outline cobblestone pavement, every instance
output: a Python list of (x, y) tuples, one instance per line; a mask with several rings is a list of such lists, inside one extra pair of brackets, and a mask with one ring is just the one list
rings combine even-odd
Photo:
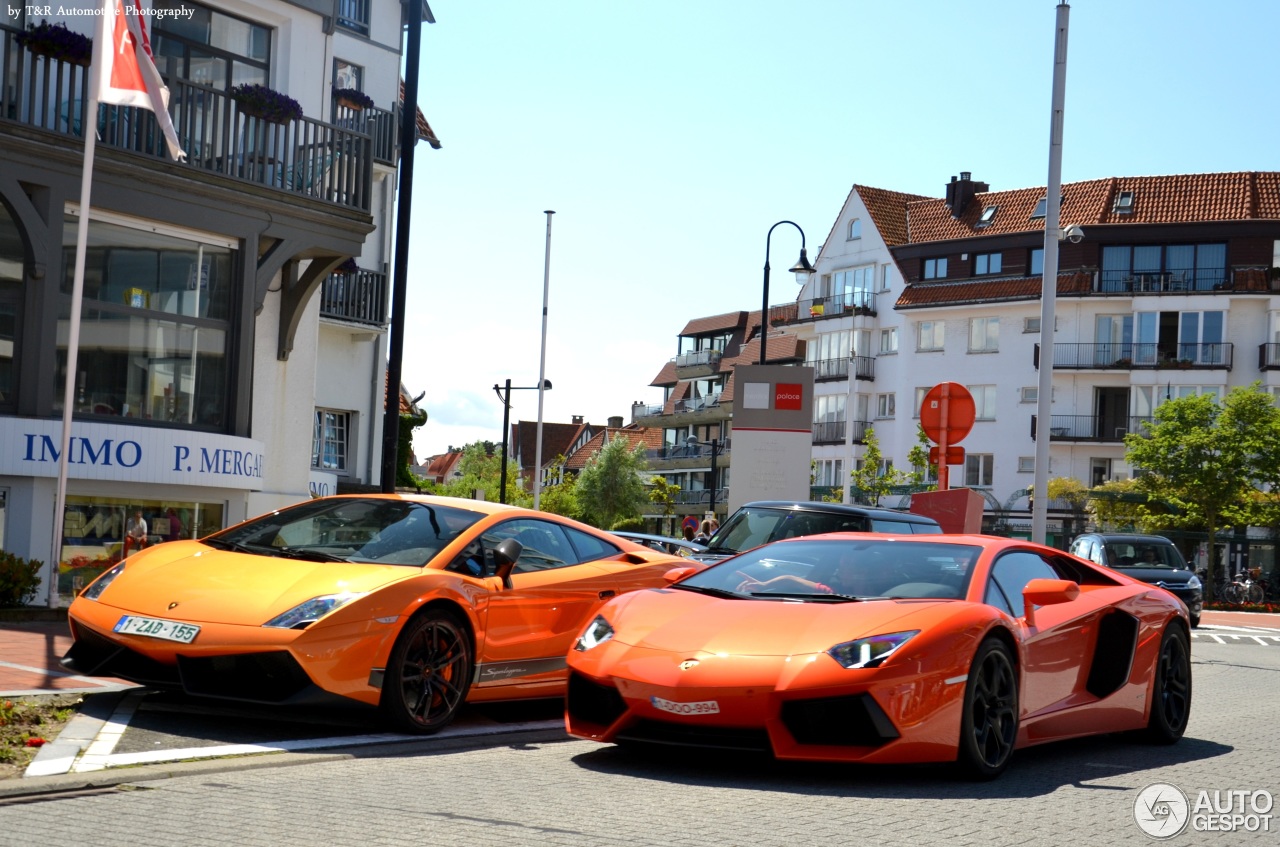
[[(853, 768), (726, 758), (702, 753), (639, 755), (608, 746), (572, 740), (519, 744), (490, 739), (487, 745), (426, 753), (423, 746), (367, 749), (350, 758), (257, 769), (198, 773), (69, 796), (13, 799), (0, 806), (0, 845), (73, 844), (131, 847), (201, 845), (591, 845), (848, 845), (1127, 845), (1147, 842), (1133, 817), (1138, 792), (1154, 783), (1172, 783), (1194, 801), (1200, 791), (1263, 790), (1280, 795), (1280, 726), (1273, 706), (1280, 691), (1280, 651), (1268, 646), (1197, 641), (1193, 649), (1195, 698), (1188, 737), (1173, 747), (1151, 747), (1110, 736), (1020, 751), (1009, 771), (995, 783), (958, 782), (943, 767)], [(1167, 841), (1172, 845), (1274, 845), (1273, 832), (1186, 832)]]

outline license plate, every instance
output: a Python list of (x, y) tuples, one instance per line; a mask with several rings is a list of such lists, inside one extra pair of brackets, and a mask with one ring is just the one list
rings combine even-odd
[(717, 701), (680, 702), (667, 700), (663, 698), (652, 696), (651, 703), (656, 709), (673, 714), (686, 715), (718, 714), (720, 710)]
[(173, 621), (125, 615), (119, 619), (113, 630), (118, 633), (139, 635), (190, 644), (201, 630), (199, 626)]

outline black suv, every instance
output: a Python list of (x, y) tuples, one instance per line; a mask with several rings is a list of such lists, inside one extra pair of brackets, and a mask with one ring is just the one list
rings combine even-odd
[(689, 558), (703, 562), (714, 562), (770, 542), (788, 538), (834, 532), (877, 532), (903, 534), (937, 534), (942, 532), (940, 525), (930, 517), (886, 509), (819, 502), (787, 501), (759, 501), (746, 504), (733, 513), (708, 541), (706, 551), (692, 554)]
[(1161, 536), (1136, 534), (1091, 533), (1077, 537), (1071, 544), (1070, 553), (1116, 570), (1129, 576), (1165, 589), (1187, 604), (1192, 628), (1200, 624), (1203, 601), (1202, 585), (1200, 580), (1189, 568), (1181, 553), (1171, 540)]

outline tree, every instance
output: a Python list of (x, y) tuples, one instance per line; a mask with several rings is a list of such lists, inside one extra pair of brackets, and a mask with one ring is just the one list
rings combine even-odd
[[(929, 448), (933, 445), (921, 425), (917, 424), (917, 442), (908, 453), (908, 461), (912, 469), (906, 473), (906, 482), (922, 491), (933, 491), (937, 489), (937, 465), (929, 462)], [(936, 481), (930, 482), (931, 478)]]
[(1274, 498), (1256, 496), (1261, 489), (1274, 489), (1280, 481), (1280, 411), (1257, 383), (1249, 388), (1235, 388), (1220, 403), (1212, 395), (1199, 395), (1169, 400), (1155, 408), (1155, 422), (1143, 433), (1126, 435), (1126, 460), (1141, 471), (1136, 484), (1139, 490), (1168, 504), (1174, 510), (1164, 516), (1144, 505), (1144, 524), (1201, 528), (1208, 534), (1207, 597), (1213, 600), (1215, 541), (1219, 528), (1268, 523), (1274, 512)]
[(664, 477), (659, 475), (650, 476), (649, 498), (652, 503), (659, 507), (664, 518), (663, 532), (667, 531), (665, 525), (668, 519), (674, 515), (675, 511), (677, 496), (681, 489), (678, 485), (670, 482)]
[(861, 466), (851, 471), (852, 488), (851, 495), (864, 499), (872, 506), (878, 506), (882, 497), (891, 494), (893, 489), (909, 482), (910, 475), (891, 466), (881, 475), (880, 468), (882, 457), (873, 427), (868, 427), (864, 438), (865, 448)]
[[(577, 500), (577, 475), (570, 473), (566, 473), (562, 481), (553, 485), (544, 486), (541, 491), (539, 505), (541, 510), (571, 518), (577, 519), (581, 518), (581, 508)], [(565, 460), (562, 455), (556, 458), (552, 465), (563, 467)]]
[(1145, 512), (1142, 507), (1148, 498), (1137, 490), (1137, 480), (1127, 479), (1106, 482), (1090, 489), (1086, 508), (1094, 524), (1102, 531), (1109, 532), (1132, 531), (1136, 528), (1145, 528), (1143, 525)]
[(583, 520), (602, 529), (611, 529), (621, 521), (641, 516), (645, 504), (649, 501), (642, 474), (647, 466), (644, 443), (639, 443), (632, 449), (624, 437), (615, 437), (594, 455), (589, 458), (577, 481), (577, 500), (581, 508)]
[(410, 469), (410, 459), (412, 455), (412, 442), (414, 430), (425, 424), (428, 419), (428, 415), (424, 410), (414, 414), (400, 414), (397, 447), (396, 478), (396, 487), (414, 488), (421, 492), (425, 480), (414, 475)]
[[(494, 502), (501, 500), (501, 457), (491, 442), (475, 442), (464, 447), (458, 463), (458, 472), (460, 476), (440, 486), (437, 490), (440, 495), (473, 499), (475, 489), (484, 491), (484, 499)], [(519, 477), (512, 479), (509, 473), (507, 488), (507, 502), (514, 505), (532, 506), (532, 495), (520, 485)]]
[(1086, 505), (1089, 499), (1090, 491), (1082, 482), (1072, 477), (1057, 477), (1047, 481), (1047, 494), (1050, 500), (1062, 500), (1070, 506), (1076, 526), (1073, 533), (1078, 534), (1084, 532), (1084, 520)]

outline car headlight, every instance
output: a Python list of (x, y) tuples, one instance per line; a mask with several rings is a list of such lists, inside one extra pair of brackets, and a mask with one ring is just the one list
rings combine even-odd
[(576, 641), (574, 649), (582, 653), (610, 640), (614, 634), (614, 629), (603, 616), (597, 616), (586, 628)]
[(111, 583), (117, 577), (123, 572), (125, 565), (122, 561), (103, 573), (93, 582), (81, 592), (80, 596), (87, 599), (96, 600)]
[(900, 647), (921, 631), (917, 630), (873, 636), (839, 644), (829, 649), (827, 653), (848, 670), (878, 666)]
[(1202, 588), (1202, 582), (1194, 573), (1188, 580), (1186, 584), (1188, 589), (1198, 589)]
[(304, 602), (263, 624), (264, 627), (269, 627), (290, 629), (295, 628), (304, 628), (349, 602), (364, 595), (359, 593), (342, 593), (316, 597)]

